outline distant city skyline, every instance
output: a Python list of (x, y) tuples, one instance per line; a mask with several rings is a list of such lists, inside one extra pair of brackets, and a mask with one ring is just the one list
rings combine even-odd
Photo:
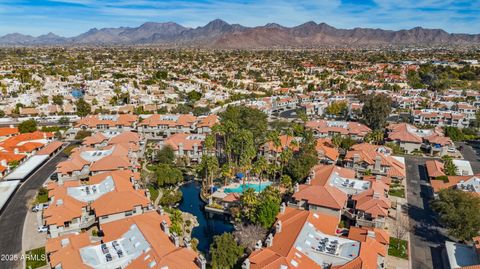
[(67, 37), (75, 36), (92, 28), (119, 27), (136, 27), (145, 22), (175, 22), (188, 27), (202, 26), (214, 19), (222, 19), (231, 24), (236, 23), (246, 26), (257, 26), (269, 23), (277, 23), (287, 26), (293, 26), (309, 21), (324, 22), (338, 28), (352, 28), (356, 27), (379, 28), (390, 30), (408, 29), (418, 26), (426, 28), (440, 28), (452, 33), (480, 33), (480, 1), (428, 0), (407, 0), (403, 1), (387, 0), (329, 0), (313, 1), (301, 0), (297, 1), (249, 0), (141, 0), (137, 1), (117, 0), (106, 0), (102, 1), (88, 0), (0, 0), (0, 35), (17, 32), (37, 36), (50, 32)]

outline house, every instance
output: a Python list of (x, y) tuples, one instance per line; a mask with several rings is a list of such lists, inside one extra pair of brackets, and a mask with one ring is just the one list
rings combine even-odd
[(260, 154), (264, 156), (267, 160), (271, 161), (279, 159), (281, 153), (288, 148), (293, 152), (298, 151), (301, 138), (287, 135), (280, 135), (278, 138), (278, 145), (273, 141), (269, 141), (260, 147)]
[[(136, 171), (139, 166), (139, 153), (140, 149), (138, 133), (126, 132), (119, 133), (115, 131), (113, 132), (104, 132), (100, 135), (93, 135), (97, 138), (87, 138), (83, 141), (90, 146), (84, 145), (78, 148), (73, 149), (71, 154), (68, 160), (58, 163), (56, 171), (58, 175), (59, 181), (71, 180), (87, 178), (88, 176), (103, 172), (119, 170), (129, 170)], [(104, 135), (108, 140), (103, 139)]]
[(348, 136), (355, 140), (363, 140), (366, 135), (372, 130), (363, 124), (357, 122), (337, 121), (317, 120), (315, 121), (310, 121), (306, 123), (306, 127), (312, 129), (315, 137), (326, 138), (324, 137), (332, 138), (337, 135), (343, 136), (344, 137)]
[(147, 269), (154, 268), (183, 268), (190, 269), (206, 267), (206, 260), (192, 249), (188, 241), (185, 246), (180, 246), (179, 238), (168, 230), (171, 223), (168, 215), (151, 211), (146, 213), (99, 225), (103, 235), (100, 240), (91, 238), (87, 232), (67, 235), (55, 238), (48, 238), (46, 246), (46, 252), (50, 268), (121, 268), (132, 269), (143, 268)]
[(427, 169), (427, 174), (430, 180), (433, 180), (438, 178), (439, 177), (445, 177), (446, 175), (444, 172), (444, 167), (443, 163), (437, 160), (427, 160), (425, 163), (426, 171)]
[(328, 164), (332, 164), (336, 163), (338, 159), (340, 154), (339, 152), (333, 144), (330, 138), (318, 138), (316, 141), (315, 149), (316, 149), (318, 156), (319, 162), (322, 163)]
[[(88, 177), (88, 180), (76, 180), (56, 183), (54, 182), (48, 184), (49, 207), (43, 211), (43, 218), (48, 229), (51, 237), (56, 237), (63, 234), (77, 232), (83, 229), (88, 228), (97, 222), (105, 223), (129, 215), (124, 212), (132, 212), (132, 214), (139, 214), (149, 208), (148, 192), (138, 188), (139, 175), (127, 170), (117, 170), (119, 171), (107, 172)], [(119, 216), (122, 212), (123, 216)]]
[(207, 134), (212, 132), (212, 127), (219, 122), (218, 116), (214, 114), (210, 114), (210, 115), (204, 117), (200, 117), (196, 126), (197, 133), (202, 134)]
[(205, 138), (205, 134), (176, 133), (167, 138), (164, 142), (163, 146), (170, 145), (173, 149), (176, 157), (181, 157), (186, 156), (190, 161), (195, 162), (200, 162), (203, 155), (203, 149)]
[(121, 131), (123, 130), (127, 131), (135, 129), (138, 118), (136, 115), (128, 114), (119, 114), (117, 115), (90, 115), (85, 117), (81, 119), (76, 123), (74, 127), (75, 129), (84, 130), (94, 131), (113, 130)]
[(256, 250), (243, 262), (242, 269), (257, 269), (262, 268), (267, 269), (290, 268), (338, 268), (342, 269), (353, 268), (384, 268), (384, 261), (387, 253), (383, 238), (373, 233), (365, 237), (351, 235), (357, 239), (342, 237), (336, 234), (338, 222), (336, 217), (308, 211), (283, 206), (274, 225), (275, 233), (268, 236), (264, 245), (259, 241), (256, 246)]
[(191, 133), (195, 128), (195, 124), (197, 121), (197, 117), (189, 114), (169, 115), (164, 115), (154, 114), (144, 119), (138, 125), (138, 132), (146, 136), (153, 137), (167, 137), (172, 134), (179, 133)]
[(471, 193), (475, 195), (480, 195), (480, 173), (475, 175), (457, 176), (448, 176), (446, 180), (440, 179), (431, 180), (430, 183), (432, 188), (434, 192), (435, 197), (437, 196), (439, 191), (443, 189), (452, 188), (464, 191), (465, 192)]
[(345, 166), (353, 169), (362, 174), (371, 173), (375, 175), (385, 175), (392, 178), (403, 179), (406, 177), (406, 172), (403, 158), (391, 156), (392, 151), (390, 148), (383, 146), (379, 146), (366, 143), (353, 145), (344, 158)]

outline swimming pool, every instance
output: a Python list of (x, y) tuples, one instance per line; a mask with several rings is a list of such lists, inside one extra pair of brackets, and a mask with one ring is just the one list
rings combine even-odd
[(272, 184), (272, 182), (264, 182), (260, 183), (250, 183), (244, 184), (246, 185), (241, 184), (237, 187), (231, 188), (225, 188), (224, 191), (226, 193), (241, 193), (245, 190), (251, 188), (255, 190), (256, 192), (260, 192), (262, 191), (268, 186)]

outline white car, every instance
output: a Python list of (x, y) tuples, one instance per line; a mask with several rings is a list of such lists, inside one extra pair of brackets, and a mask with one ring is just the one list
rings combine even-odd
[(38, 226), (37, 231), (40, 233), (47, 232), (48, 230), (49, 229), (45, 226)]
[(42, 208), (40, 204), (37, 204), (32, 207), (32, 212), (37, 212), (41, 210)]

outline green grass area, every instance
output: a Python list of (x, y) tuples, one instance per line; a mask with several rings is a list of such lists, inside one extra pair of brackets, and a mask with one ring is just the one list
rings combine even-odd
[(403, 198), (405, 198), (405, 189), (403, 188), (391, 188), (389, 191), (389, 195), (398, 197)]
[(158, 189), (153, 186), (154, 185), (150, 185), (149, 184), (148, 189), (150, 193), (150, 198), (153, 203), (157, 198), (159, 194), (159, 193)]
[(25, 253), (26, 268), (28, 269), (32, 269), (41, 267), (47, 265), (47, 263), (45, 251), (45, 247), (44, 247), (39, 248), (30, 250)]
[(36, 203), (40, 204), (41, 202), (41, 204), (49, 202), (48, 201), (48, 193), (39, 193), (36, 198)]
[(390, 241), (390, 245), (388, 251), (388, 255), (398, 257), (404, 259), (408, 259), (408, 242), (405, 240), (399, 239), (391, 236)]
[(65, 155), (70, 155), (73, 149), (77, 147), (77, 145), (70, 145), (66, 147), (63, 151), (63, 153), (67, 154)]

